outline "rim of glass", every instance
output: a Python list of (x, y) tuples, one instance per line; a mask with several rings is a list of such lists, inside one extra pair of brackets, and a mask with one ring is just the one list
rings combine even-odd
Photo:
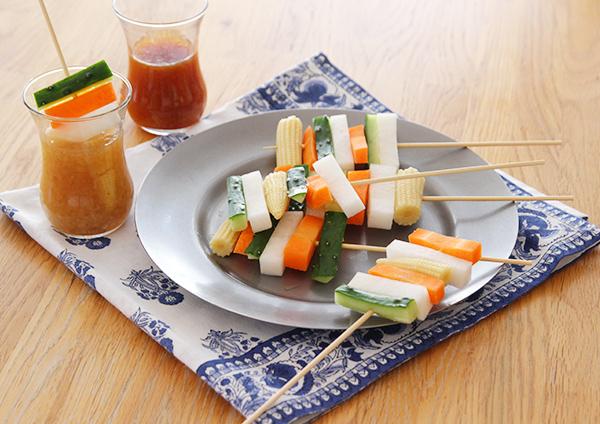
[[(30, 112), (37, 116), (41, 117), (48, 120), (64, 122), (81, 122), (93, 120), (117, 111), (125, 110), (132, 97), (132, 87), (128, 79), (126, 78), (118, 72), (112, 71), (113, 76), (116, 76), (127, 88), (127, 93), (124, 99), (117, 104), (114, 108), (101, 113), (92, 115), (85, 117), (57, 117), (48, 115), (39, 110), (28, 99), (27, 95), (31, 87), (40, 80), (54, 73), (58, 73), (63, 74), (63, 68), (57, 68), (39, 75), (31, 79), (24, 88), (22, 94), (22, 98), (23, 102)], [(68, 66), (69, 71), (78, 71), (86, 68), (83, 66)]]
[(118, 8), (117, 3), (120, 0), (112, 0), (112, 7), (114, 12), (117, 16), (121, 20), (132, 24), (156, 28), (161, 28), (172, 27), (181, 25), (189, 23), (199, 19), (203, 17), (207, 10), (209, 4), (208, 0), (201, 0), (205, 3), (199, 12), (187, 18), (175, 21), (155, 23), (151, 22), (147, 22), (131, 18), (122, 13)]

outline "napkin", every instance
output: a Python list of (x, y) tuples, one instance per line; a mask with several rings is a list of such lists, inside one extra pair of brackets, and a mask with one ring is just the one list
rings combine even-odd
[[(108, 236), (88, 240), (63, 236), (51, 228), (40, 206), (38, 186), (0, 193), (0, 209), (13, 221), (89, 286), (128, 317), (131, 321), (192, 370), (246, 417), (255, 410), (338, 335), (341, 331), (292, 328), (246, 319), (213, 306), (192, 295), (166, 276), (148, 257), (137, 237), (132, 215), (119, 230)], [(259, 419), (261, 423), (304, 422), (332, 408), (358, 392), (387, 372), (452, 335), (461, 332), (514, 301), (547, 279), (551, 274), (575, 259), (600, 242), (600, 230), (586, 220), (585, 215), (559, 202), (520, 202), (518, 207), (520, 230), (512, 256), (533, 261), (533, 267), (504, 265), (487, 285), (464, 301), (430, 316), (427, 320), (411, 324), (359, 330), (308, 374)], [(241, 116), (273, 110), (309, 107), (338, 107), (380, 112), (389, 110), (338, 68), (323, 54), (318, 54), (208, 116), (195, 128), (196, 132)], [(185, 140), (188, 136), (178, 134), (156, 138), (125, 152), (136, 190), (146, 174), (163, 155)], [(516, 195), (540, 194), (532, 188), (505, 174), (501, 174), (509, 189)]]

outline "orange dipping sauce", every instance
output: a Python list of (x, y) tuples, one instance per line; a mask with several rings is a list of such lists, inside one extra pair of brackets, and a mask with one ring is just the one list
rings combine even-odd
[(188, 127), (198, 122), (205, 108), (207, 95), (206, 88), (199, 64), (197, 54), (190, 41), (175, 34), (167, 33), (157, 37), (145, 37), (139, 40), (130, 53), (129, 62), (129, 79), (133, 88), (133, 96), (128, 109), (133, 120), (140, 126), (152, 129), (176, 129)]
[(118, 228), (127, 218), (133, 201), (133, 185), (126, 164), (123, 147), (123, 136), (120, 127), (103, 131), (89, 138), (76, 140), (71, 137), (61, 137), (61, 132), (68, 125), (83, 125), (81, 124), (64, 124), (60, 129), (41, 134), (42, 154), (43, 158), (40, 188), (41, 203), (52, 225), (58, 230), (68, 235), (79, 236), (95, 236), (105, 234)]

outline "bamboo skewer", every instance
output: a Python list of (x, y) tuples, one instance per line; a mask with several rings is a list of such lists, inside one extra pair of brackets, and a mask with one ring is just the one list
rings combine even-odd
[(574, 195), (551, 195), (529, 196), (480, 196), (474, 195), (472, 196), (422, 196), (423, 201), (441, 202), (444, 201), (473, 201), (477, 202), (492, 201), (522, 202), (525, 201), (574, 201)]
[(356, 330), (373, 315), (373, 311), (367, 311), (328, 346), (311, 361), (297, 374), (276, 392), (260, 407), (243, 422), (243, 424), (248, 424), (252, 423), (271, 407), (275, 404), (275, 402), (291, 388), (302, 378), (309, 372), (330, 353), (348, 338)]
[(562, 140), (516, 140), (514, 141), (491, 141), (469, 142), (438, 142), (434, 141), (422, 142), (407, 142), (397, 143), (399, 148), (444, 148), (467, 147), (509, 147), (532, 146), (562, 145)]
[(410, 174), (399, 175), (395, 175), (387, 177), (373, 178), (351, 181), (349, 182), (353, 185), (359, 185), (389, 182), (422, 177), (438, 176), (454, 174), (477, 172), (499, 169), (506, 169), (519, 167), (543, 165), (546, 160), (532, 160), (528, 161), (507, 162), (492, 164), (472, 166), (445, 169), (429, 171), (421, 171)]
[[(365, 245), (361, 244), (342, 243), (342, 248), (347, 250), (364, 251), (372, 252), (377, 253), (386, 253), (386, 248), (382, 246)], [(520, 265), (527, 266), (532, 265), (532, 261), (518, 259), (502, 258), (483, 256), (479, 260), (486, 262), (503, 263), (515, 265)]]
[[(442, 142), (438, 141), (416, 142), (403, 142), (397, 143), (398, 148), (435, 148), (480, 147), (511, 147), (534, 146), (562, 145), (562, 140), (556, 139), (557, 140), (525, 140), (503, 141), (482, 141), (460, 142)], [(272, 150), (276, 149), (276, 145), (267, 145), (262, 147), (265, 150)]]
[(38, 0), (41, 10), (45, 20), (52, 39), (54, 45), (63, 69), (65, 76), (69, 76), (69, 71), (61, 48), (56, 34), (45, 5), (44, 0)]

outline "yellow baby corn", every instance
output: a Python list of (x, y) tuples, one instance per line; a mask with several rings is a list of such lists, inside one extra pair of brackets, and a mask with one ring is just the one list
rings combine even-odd
[(209, 245), (212, 251), (218, 256), (225, 257), (231, 254), (234, 248), (240, 233), (241, 232), (234, 232), (232, 229), (231, 224), (229, 219), (226, 219), (220, 226), (210, 241)]
[[(412, 225), (420, 219), (422, 198), (425, 181), (424, 177), (410, 179), (397, 181), (395, 188), (395, 196), (394, 221), (400, 225)], [(415, 174), (418, 170), (411, 167), (404, 170), (399, 170), (397, 175)]]
[(300, 165), (302, 162), (302, 123), (300, 119), (295, 116), (291, 116), (280, 120), (277, 127), (276, 138), (276, 164), (278, 167), (283, 166), (291, 166)]
[(287, 194), (286, 172), (277, 171), (271, 173), (266, 176), (263, 182), (263, 189), (268, 210), (275, 219), (279, 220), (284, 214), (287, 209), (288, 209), (289, 201)]
[(450, 279), (452, 270), (449, 266), (426, 259), (420, 258), (401, 257), (392, 259), (385, 258), (377, 259), (377, 263), (386, 264), (409, 270), (426, 274), (439, 279), (447, 283)]

